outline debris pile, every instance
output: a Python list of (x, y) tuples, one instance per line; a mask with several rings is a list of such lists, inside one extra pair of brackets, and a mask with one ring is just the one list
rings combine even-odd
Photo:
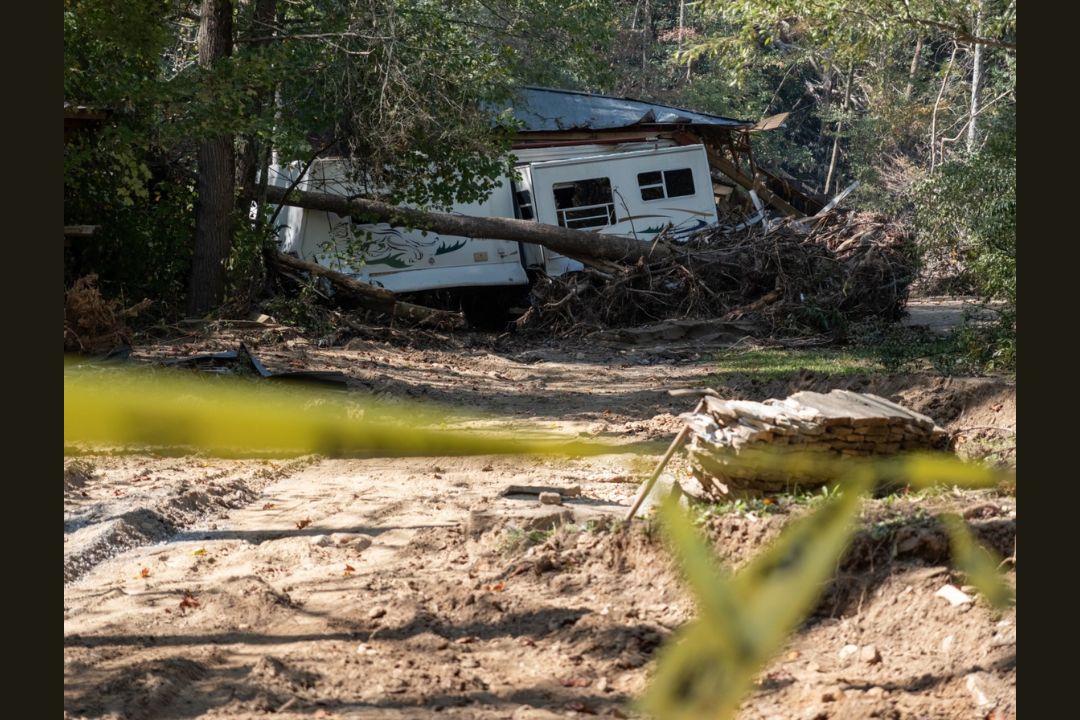
[(130, 342), (130, 332), (125, 321), (151, 306), (151, 300), (145, 299), (126, 309), (119, 300), (106, 300), (101, 294), (97, 285), (98, 275), (92, 274), (79, 278), (65, 294), (64, 352), (100, 353)]
[(794, 475), (790, 472), (756, 467), (737, 459), (762, 450), (813, 452), (849, 457), (889, 454), (937, 447), (946, 439), (945, 431), (930, 418), (875, 395), (835, 389), (827, 394), (807, 391), (796, 393), (783, 400), (772, 399), (762, 402), (723, 400), (709, 396), (705, 397), (697, 412), (681, 415), (690, 430), (691, 440), (688, 449), (694, 474), (702, 489), (683, 488), (706, 499), (716, 500), (734, 494), (771, 493), (825, 485), (825, 478)]
[(585, 332), (606, 327), (627, 327), (669, 318), (714, 318), (753, 322), (769, 333), (831, 331), (847, 322), (870, 318), (899, 319), (917, 268), (909, 229), (875, 213), (835, 211), (822, 217), (711, 227), (674, 248), (673, 257), (629, 266), (581, 258), (586, 265), (585, 272), (539, 279), (532, 290), (532, 307), (517, 321), (518, 327), (546, 332)]

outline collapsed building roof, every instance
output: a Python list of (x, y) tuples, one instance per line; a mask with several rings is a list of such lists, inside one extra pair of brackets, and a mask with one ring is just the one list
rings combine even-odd
[(639, 125), (688, 125), (713, 126), (734, 129), (748, 129), (754, 126), (754, 121), (740, 120), (632, 99), (575, 91), (526, 86), (518, 90), (510, 108), (514, 118), (523, 123), (522, 132), (544, 132), (574, 130), (607, 130), (627, 128)]

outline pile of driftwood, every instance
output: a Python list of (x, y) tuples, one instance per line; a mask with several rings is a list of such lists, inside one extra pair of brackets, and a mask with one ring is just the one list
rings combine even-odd
[(755, 322), (768, 332), (823, 332), (841, 327), (845, 322), (872, 318), (899, 319), (916, 269), (912, 238), (906, 229), (875, 213), (835, 212), (820, 218), (736, 226), (716, 226), (706, 229), (662, 259), (625, 265), (584, 260), (585, 272), (538, 280), (532, 291), (533, 305), (517, 325), (544, 331), (587, 331), (602, 327), (624, 327), (670, 318), (714, 318)]
[(826, 484), (828, 478), (815, 474), (802, 474), (793, 466), (774, 467), (753, 462), (754, 458), (768, 459), (775, 452), (821, 453), (837, 457), (853, 457), (890, 454), (938, 447), (946, 438), (945, 432), (929, 417), (912, 411), (879, 396), (833, 389), (831, 393), (799, 392), (785, 399), (757, 402), (704, 397), (696, 411), (681, 416), (690, 431), (689, 453), (693, 473), (701, 488), (683, 487), (683, 490), (713, 501), (734, 494), (774, 493), (799, 488), (812, 488)]

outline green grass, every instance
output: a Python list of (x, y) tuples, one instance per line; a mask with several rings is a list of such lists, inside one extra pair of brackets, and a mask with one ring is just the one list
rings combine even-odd
[(740, 376), (751, 380), (768, 381), (784, 378), (804, 370), (836, 376), (847, 376), (883, 372), (883, 367), (872, 352), (867, 349), (826, 347), (794, 349), (773, 348), (722, 352), (717, 358), (719, 372), (717, 378), (722, 382)]

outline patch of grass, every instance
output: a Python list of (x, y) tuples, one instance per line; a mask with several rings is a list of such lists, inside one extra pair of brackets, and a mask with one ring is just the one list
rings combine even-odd
[(852, 348), (821, 347), (792, 349), (774, 348), (726, 351), (717, 356), (718, 370), (717, 378), (721, 383), (743, 377), (752, 381), (772, 381), (796, 374), (803, 370), (836, 376), (848, 376), (881, 372), (882, 366), (876, 362), (875, 354), (867, 347)]
[(691, 506), (696, 510), (694, 518), (696, 524), (701, 525), (713, 517), (730, 515), (739, 516), (760, 516), (785, 513), (790, 506), (798, 503), (798, 496), (790, 495), (780, 495), (758, 498), (734, 498), (728, 501), (720, 503), (698, 504)]
[(872, 358), (873, 362), (889, 373), (905, 372), (910, 373), (925, 372), (946, 375), (981, 375), (991, 372), (1015, 372), (1015, 330), (1005, 321), (983, 324), (969, 317), (962, 326), (947, 335), (937, 334), (924, 327), (912, 327), (883, 323), (865, 323), (851, 335), (857, 352)]
[(507, 556), (519, 553), (532, 546), (544, 543), (554, 534), (555, 529), (543, 530), (525, 530), (511, 526), (507, 531), (500, 548), (501, 554)]
[(1000, 435), (961, 437), (955, 449), (956, 454), (962, 459), (972, 461), (978, 461), (998, 467), (1014, 467), (1016, 460), (1016, 436), (1013, 432)]

